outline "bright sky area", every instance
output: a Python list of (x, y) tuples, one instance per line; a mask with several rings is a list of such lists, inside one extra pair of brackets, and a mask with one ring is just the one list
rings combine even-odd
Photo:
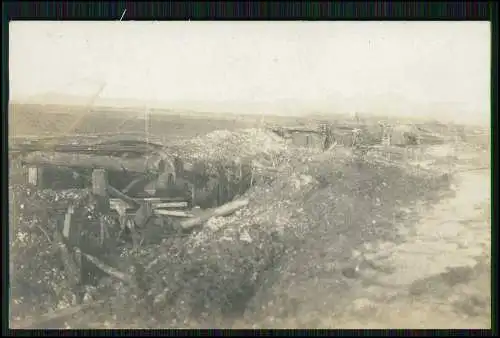
[(10, 23), (10, 98), (17, 101), (37, 98), (74, 95), (90, 98), (104, 85), (99, 97), (104, 103), (137, 100), (166, 107), (199, 108), (251, 113), (323, 112), (342, 113), (357, 111), (365, 113), (440, 116), (454, 120), (490, 120), (490, 22), (174, 22), (31, 22)]

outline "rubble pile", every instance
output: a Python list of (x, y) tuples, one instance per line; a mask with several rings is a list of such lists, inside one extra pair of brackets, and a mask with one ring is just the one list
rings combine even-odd
[[(102, 251), (102, 220), (108, 228), (120, 231), (116, 218), (107, 218), (94, 207), (97, 203), (87, 190), (38, 191), (19, 186), (11, 187), (11, 232), (14, 236), (11, 246), (11, 273), (12, 297), (16, 303), (30, 298), (31, 309), (15, 304), (16, 316), (77, 304), (77, 297), (104, 300), (103, 311), (92, 310), (78, 318), (76, 326), (88, 325), (88, 316), (101, 322), (130, 323), (140, 319), (143, 326), (188, 327), (193, 319), (208, 325), (222, 325), (221, 321), (234, 316), (254, 318), (258, 312), (280, 314), (276, 307), (286, 300), (288, 287), (297, 275), (311, 276), (321, 266), (329, 266), (346, 261), (355, 247), (373, 237), (392, 236), (394, 215), (399, 207), (434, 195), (450, 183), (444, 178), (407, 171), (392, 164), (367, 160), (350, 149), (339, 145), (327, 151), (291, 147), (272, 133), (257, 129), (249, 129), (238, 132), (219, 131), (167, 147), (173, 157), (181, 158), (193, 177), (185, 176), (200, 190), (206, 189), (205, 201), (212, 201), (207, 210), (193, 209), (189, 220), (172, 219), (165, 223), (149, 223), (139, 230), (141, 238), (137, 246), (107, 245)], [(69, 281), (59, 239), (54, 236), (63, 221), (61, 217), (70, 204), (79, 210), (79, 221), (88, 231), (89, 244), (98, 243), (91, 251), (110, 267), (96, 281), (92, 292), (83, 293)], [(241, 206), (224, 213), (216, 211), (231, 202), (240, 202)], [(275, 305), (267, 305), (267, 299), (275, 299)], [(110, 233), (107, 238), (113, 238), (117, 233)], [(341, 278), (334, 272), (332, 278)]]
[(13, 303), (11, 308), (13, 317), (19, 317), (28, 313), (42, 313), (52, 308), (69, 306), (74, 300), (75, 295), (65, 274), (59, 250), (59, 244), (54, 238), (54, 232), (59, 230), (57, 226), (57, 218), (61, 210), (66, 210), (68, 203), (83, 203), (88, 197), (88, 192), (84, 190), (56, 193), (52, 191), (38, 191), (21, 186), (12, 186), (9, 190), (11, 206), (9, 214), (10, 218), (10, 257), (11, 299)]
[[(153, 257), (158, 257), (147, 265), (148, 274), (161, 278), (159, 290), (151, 292), (158, 295), (155, 298), (155, 306), (158, 312), (170, 312), (164, 316), (173, 319), (172, 325), (180, 324), (185, 318), (200, 317), (220, 318), (231, 313), (236, 315), (244, 310), (245, 302), (253, 294), (253, 290), (263, 272), (273, 267), (275, 261), (280, 259), (287, 241), (308, 230), (304, 219), (300, 220), (300, 204), (304, 197), (316, 187), (317, 183), (309, 176), (303, 175), (285, 179), (277, 178), (273, 183), (256, 187), (243, 196), (250, 198), (250, 204), (245, 208), (228, 217), (211, 219), (201, 230), (195, 232), (186, 238), (181, 245), (172, 252), (172, 247), (159, 246)], [(281, 200), (271, 199), (281, 195)]]
[(224, 130), (217, 130), (202, 136), (180, 142), (173, 146), (175, 153), (184, 159), (203, 160), (210, 161), (224, 160), (229, 161), (236, 160), (245, 163), (256, 159), (270, 162), (277, 161), (287, 149), (286, 142), (273, 134), (274, 133), (261, 129), (253, 129), (245, 129), (235, 132)]
[[(350, 257), (351, 249), (374, 237), (393, 236), (393, 214), (398, 207), (427, 196), (438, 188), (445, 188), (449, 183), (444, 179), (430, 179), (426, 177), (410, 176), (400, 169), (356, 162), (345, 152), (339, 151), (327, 161), (313, 159), (305, 165), (300, 165), (277, 174), (272, 182), (253, 187), (242, 196), (250, 201), (249, 206), (227, 217), (213, 218), (205, 223), (203, 227), (179, 241), (165, 240), (163, 244), (153, 249), (145, 260), (146, 274), (152, 279), (150, 293), (155, 315), (162, 317), (163, 322), (170, 320), (169, 325), (185, 327), (191, 317), (215, 325), (221, 319), (248, 313), (259, 313), (269, 294), (275, 292), (282, 298), (287, 293), (272, 281), (289, 277), (295, 268), (294, 277), (305, 272), (300, 269), (313, 269), (318, 263), (318, 257), (302, 257), (309, 246), (325, 246), (317, 252), (330, 248), (330, 263), (336, 264)], [(415, 187), (413, 192), (408, 192), (407, 186)], [(300, 257), (300, 264), (292, 261)]]

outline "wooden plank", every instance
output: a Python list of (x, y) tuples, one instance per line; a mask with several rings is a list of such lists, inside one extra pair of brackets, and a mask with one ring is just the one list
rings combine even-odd
[(210, 219), (210, 218), (215, 217), (225, 216), (229, 215), (238, 210), (248, 205), (249, 201), (247, 200), (237, 200), (228, 203), (216, 208), (208, 210), (204, 212), (199, 216), (185, 221), (180, 224), (183, 229), (189, 229), (202, 224)]
[[(188, 207), (188, 203), (187, 201), (171, 202), (164, 202), (153, 200), (148, 200), (146, 199), (142, 201), (138, 200), (145, 203), (151, 203), (151, 204), (154, 209), (157, 208), (186, 208)], [(117, 207), (122, 207), (126, 209), (127, 210), (134, 209), (134, 206), (133, 206), (119, 198), (111, 198), (110, 201), (110, 206), (114, 208)]]
[(159, 209), (155, 209), (154, 212), (155, 215), (163, 216), (180, 217), (186, 217), (184, 218), (194, 217), (194, 215), (192, 214), (181, 211), (167, 210)]
[(153, 203), (168, 202), (182, 202), (186, 200), (184, 197), (148, 197), (144, 198), (137, 198), (133, 200), (138, 201), (148, 201)]
[(187, 208), (188, 206), (188, 202), (182, 201), (184, 202), (172, 202), (158, 203), (154, 203), (152, 204), (153, 208)]

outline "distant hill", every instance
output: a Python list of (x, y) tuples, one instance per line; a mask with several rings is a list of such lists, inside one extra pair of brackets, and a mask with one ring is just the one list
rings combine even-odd
[[(451, 122), (489, 126), (490, 116), (483, 113), (472, 114), (464, 109), (460, 104), (449, 103), (423, 102), (411, 102), (397, 94), (391, 93), (359, 99), (342, 97), (341, 93), (337, 93), (329, 100), (312, 100), (307, 102), (299, 99), (287, 98), (265, 101), (242, 102), (225, 100), (206, 102), (193, 100), (164, 102), (160, 101), (146, 101), (135, 99), (114, 99), (99, 97), (95, 98), (70, 94), (63, 94), (50, 92), (23, 100), (22, 104), (39, 104), (47, 106), (53, 105), (69, 107), (75, 107), (82, 112), (86, 110), (99, 111), (109, 111), (118, 110), (121, 114), (127, 112), (142, 115), (145, 111), (146, 107), (151, 111), (158, 114), (183, 114), (191, 116), (205, 116), (209, 114), (216, 116), (236, 115), (307, 117), (311, 118), (322, 117), (329, 119), (340, 115), (354, 115), (355, 111), (366, 117), (375, 118), (379, 116), (404, 121), (419, 121), (431, 119), (445, 123)], [(55, 109), (60, 112), (65, 110)]]

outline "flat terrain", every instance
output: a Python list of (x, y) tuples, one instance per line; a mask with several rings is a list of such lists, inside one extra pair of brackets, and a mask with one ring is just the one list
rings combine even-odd
[[(309, 231), (305, 238), (294, 244), (295, 251), (284, 257), (277, 274), (267, 274), (241, 318), (220, 321), (220, 325), (238, 327), (321, 328), (491, 328), (491, 246), (489, 140), (488, 133), (464, 125), (465, 141), (426, 147), (421, 159), (404, 164), (411, 173), (379, 167), (346, 164), (337, 168), (336, 158), (348, 160), (352, 154), (340, 149), (330, 154), (306, 154), (310, 159), (303, 160), (304, 177), (325, 177), (325, 183), (319, 182), (313, 191), (288, 202), (279, 188), (261, 189), (260, 202), (270, 212), (275, 209), (272, 226), (302, 221)], [(9, 137), (120, 133), (144, 133), (168, 143), (175, 140), (196, 137), (221, 129), (237, 132), (245, 128), (257, 128), (266, 124), (294, 125), (311, 123), (308, 119), (267, 117), (263, 120), (257, 117), (221, 116), (210, 118), (186, 114), (152, 114), (146, 128), (142, 113), (106, 110), (89, 112), (83, 109), (35, 106), (14, 106), (9, 113)], [(84, 322), (93, 327), (134, 327), (146, 325), (98, 317), (87, 312), (84, 318), (69, 320), (68, 325), (78, 327)], [(449, 184), (417, 180), (418, 170), (427, 167), (449, 175)], [(436, 122), (421, 125), (438, 133), (446, 133), (446, 127)], [(179, 326), (190, 327), (209, 325), (187, 320)], [(363, 186), (370, 194), (353, 193), (354, 186)], [(339, 273), (339, 262), (343, 262), (352, 272)], [(295, 185), (289, 182), (281, 188), (286, 191)], [(341, 230), (349, 223), (350, 229)]]
[(263, 123), (276, 123), (295, 124), (302, 119), (284, 117), (268, 116), (264, 118), (257, 116), (244, 116), (232, 114), (222, 114), (162, 111), (154, 110), (150, 112), (149, 121), (145, 121), (144, 111), (140, 109), (135, 110), (127, 109), (119, 110), (105, 107), (88, 109), (80, 107), (45, 105), (22, 105), (16, 104), (10, 106), (9, 115), (9, 137), (70, 135), (87, 134), (126, 133), (148, 133), (154, 136), (158, 136), (168, 141), (181, 137), (193, 137), (197, 135), (202, 135), (214, 130), (225, 129), (232, 130), (240, 128), (248, 128), (262, 126)]

